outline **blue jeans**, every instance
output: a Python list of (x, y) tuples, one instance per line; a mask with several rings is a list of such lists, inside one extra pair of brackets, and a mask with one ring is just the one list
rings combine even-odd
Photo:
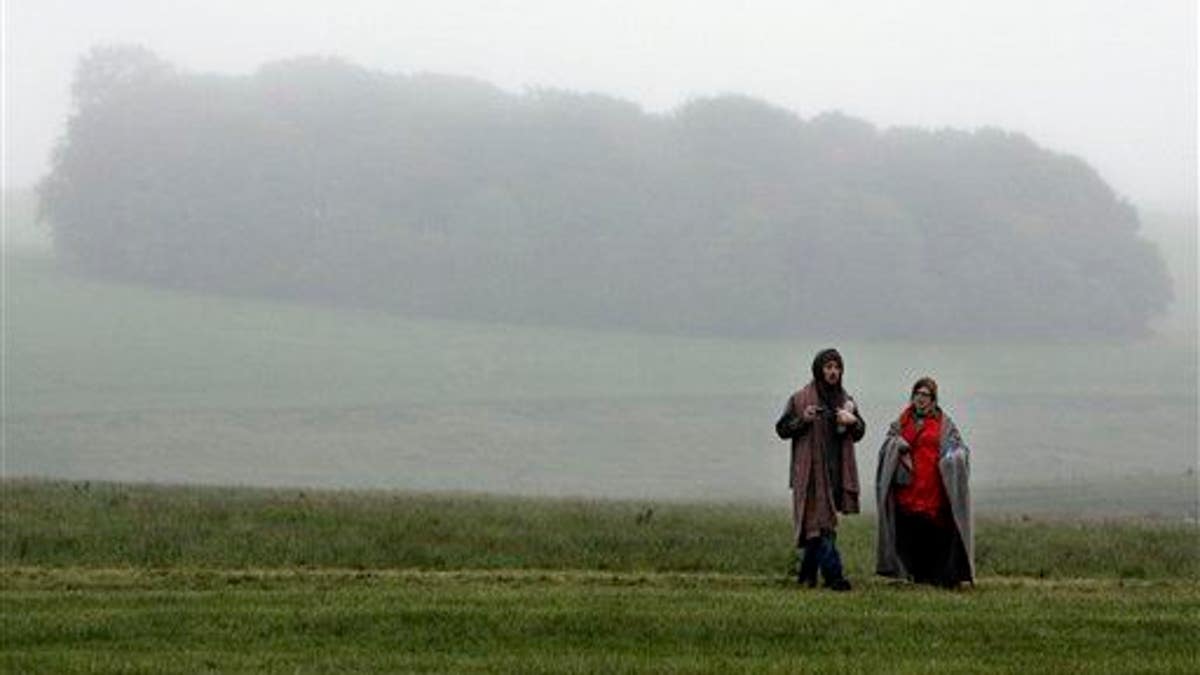
[(844, 574), (840, 555), (836, 547), (836, 532), (824, 532), (818, 537), (806, 539), (799, 577), (800, 582), (816, 582), (818, 568), (827, 585), (842, 578)]

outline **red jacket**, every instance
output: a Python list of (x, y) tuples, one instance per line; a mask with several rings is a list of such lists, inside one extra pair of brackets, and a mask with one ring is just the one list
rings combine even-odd
[(940, 519), (947, 504), (938, 467), (941, 424), (940, 411), (926, 417), (919, 431), (916, 418), (911, 407), (903, 412), (900, 419), (902, 436), (909, 445), (912, 464), (911, 479), (908, 484), (895, 490), (894, 494), (898, 507), (908, 513), (924, 515), (932, 519)]

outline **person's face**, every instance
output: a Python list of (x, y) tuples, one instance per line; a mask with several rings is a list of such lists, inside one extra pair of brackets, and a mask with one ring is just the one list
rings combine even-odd
[(826, 361), (822, 368), (823, 380), (830, 385), (837, 385), (840, 381), (842, 373), (842, 366), (836, 361)]
[(924, 387), (919, 387), (913, 394), (912, 402), (914, 406), (919, 412), (924, 413), (928, 412), (933, 408), (934, 400), (932, 394), (928, 388)]

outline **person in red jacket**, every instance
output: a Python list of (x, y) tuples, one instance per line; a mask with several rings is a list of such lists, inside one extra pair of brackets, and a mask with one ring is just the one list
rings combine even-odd
[(881, 575), (907, 577), (916, 582), (949, 587), (973, 579), (973, 545), (968, 484), (969, 452), (953, 422), (938, 405), (938, 385), (932, 378), (923, 377), (912, 386), (910, 403), (892, 425), (880, 453), (880, 464), (877, 473), (877, 505), (879, 521), (877, 570)]

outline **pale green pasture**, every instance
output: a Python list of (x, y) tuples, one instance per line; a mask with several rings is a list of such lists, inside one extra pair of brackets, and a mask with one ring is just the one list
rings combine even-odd
[(848, 388), (859, 397), (870, 428), (859, 453), (863, 481), (869, 488), (880, 432), (904, 402), (911, 380), (924, 373), (938, 377), (945, 402), (973, 445), (976, 485), (1075, 484), (1150, 484), (1164, 476), (1172, 486), (1170, 504), (1146, 507), (1176, 514), (1194, 480), (1186, 472), (1196, 466), (1196, 347), (1188, 342), (1149, 340), (1133, 344), (955, 344), (846, 341), (834, 336), (818, 341), (683, 337), (612, 331), (470, 323), (148, 289), (76, 279), (58, 273), (49, 260), (8, 255), (5, 292), (6, 474), (184, 482), (476, 490), (491, 492), (655, 498), (723, 498), (786, 499), (786, 446), (773, 437), (772, 425), (786, 396), (806, 379), (811, 356), (822, 346), (837, 345), (848, 359)]

